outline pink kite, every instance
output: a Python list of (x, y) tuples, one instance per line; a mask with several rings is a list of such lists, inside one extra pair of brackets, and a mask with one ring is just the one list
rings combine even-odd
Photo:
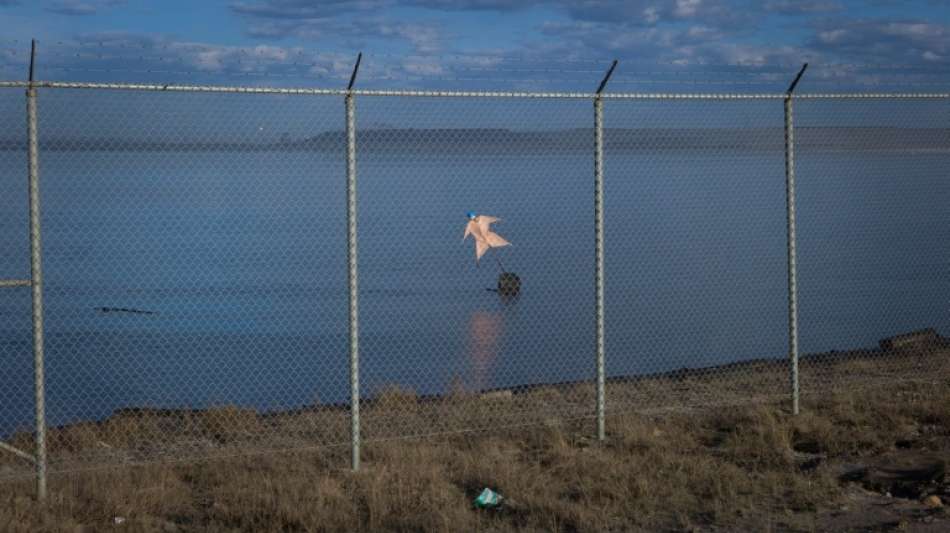
[(471, 234), (474, 238), (476, 246), (476, 265), (488, 249), (507, 246), (511, 244), (499, 235), (490, 230), (491, 223), (499, 222), (500, 218), (484, 215), (477, 215), (473, 212), (468, 212), (469, 223), (466, 226), (463, 241)]

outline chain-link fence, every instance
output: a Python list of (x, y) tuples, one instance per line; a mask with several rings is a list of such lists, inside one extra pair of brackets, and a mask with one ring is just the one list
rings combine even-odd
[[(604, 429), (604, 413), (785, 399), (796, 406), (798, 385), (805, 394), (896, 379), (931, 379), (950, 376), (950, 247), (950, 95), (700, 95), (390, 92), (46, 83), (34, 87), (35, 143), (28, 137), (26, 82), (0, 87), (0, 328), (0, 479), (33, 475), (36, 462), (54, 471), (340, 445), (372, 440), (590, 419), (592, 436)], [(503, 219), (490, 227), (513, 246), (492, 249), (476, 264), (473, 238), (461, 241), (469, 212)], [(34, 380), (34, 355), (46, 365), (44, 379)], [(516, 274), (519, 286), (498, 285), (501, 273)], [(44, 308), (39, 325), (30, 312), (36, 303)], [(29, 272), (42, 259), (42, 280)], [(30, 203), (30, 181), (42, 206)], [(30, 332), (46, 335), (38, 347)]]
[(950, 248), (942, 243), (950, 242), (950, 169), (947, 165), (950, 142), (950, 100), (849, 99), (796, 101), (797, 159), (801, 178), (798, 182), (801, 316), (802, 326), (802, 389), (811, 393), (904, 379), (946, 376), (950, 362), (943, 339), (950, 327)]

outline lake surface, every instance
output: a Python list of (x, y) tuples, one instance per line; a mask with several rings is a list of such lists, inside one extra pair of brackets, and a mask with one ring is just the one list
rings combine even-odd
[[(42, 125), (52, 138), (42, 155), (48, 414), (51, 424), (104, 417), (122, 407), (200, 407), (231, 403), (267, 411), (327, 402), (346, 403), (349, 393), (344, 148), (160, 150), (111, 149), (91, 142), (99, 136), (58, 125), (77, 113), (95, 131), (97, 108), (70, 112), (67, 100), (52, 99)], [(382, 140), (364, 147), (358, 158), (361, 370), (364, 395), (394, 384), (423, 393), (441, 393), (457, 382), (472, 390), (587, 379), (594, 377), (594, 236), (592, 132), (581, 129), (551, 145), (505, 146), (506, 132), (494, 132), (501, 143), (476, 147), (464, 140), (414, 149), (428, 136), (381, 126)], [(780, 113), (747, 121), (768, 137), (761, 146), (650, 145), (624, 146), (622, 130), (608, 136), (605, 174), (607, 375), (643, 374), (758, 358), (783, 358), (787, 351), (785, 177)], [(865, 139), (866, 150), (801, 148), (796, 162), (801, 353), (875, 346), (879, 338), (927, 326), (950, 335), (950, 140), (940, 149), (874, 144), (874, 133), (864, 129), (849, 134)], [(32, 423), (32, 366), (29, 288), (0, 289), (0, 435)], [(12, 149), (0, 153), (0, 277), (29, 277), (24, 151)], [(469, 209), (504, 218), (495, 228), (515, 246), (490, 253), (476, 268), (472, 241), (460, 241)], [(522, 294), (510, 302), (489, 291), (500, 272), (495, 257), (523, 280)], [(540, 111), (558, 111), (544, 103), (483, 117), (481, 126), (535, 121)], [(439, 124), (443, 116), (413, 102), (390, 118), (402, 124)], [(589, 101), (546, 119), (556, 127), (589, 128)], [(609, 114), (648, 126), (661, 123), (666, 114), (650, 111)], [(22, 127), (17, 102), (0, 105), (5, 126)], [(802, 114), (799, 127), (826, 125), (822, 110)], [(174, 128), (158, 125), (148, 129), (153, 137), (177, 139)], [(129, 103), (103, 119), (110, 136)], [(298, 121), (295, 108), (286, 104), (274, 120)], [(239, 115), (230, 116), (215, 132), (244, 126)], [(100, 311), (102, 307), (146, 310), (155, 314)], [(339, 116), (343, 105), (334, 99), (331, 116)], [(510, 142), (526, 143), (523, 131)]]

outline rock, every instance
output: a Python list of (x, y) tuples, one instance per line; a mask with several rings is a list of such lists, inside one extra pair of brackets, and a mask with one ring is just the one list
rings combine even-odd
[(809, 454), (795, 453), (794, 456), (800, 470), (804, 472), (814, 470), (821, 466), (826, 457), (822, 454)]
[(162, 524), (162, 531), (165, 533), (178, 533), (179, 529), (178, 525), (172, 522), (167, 521)]
[(847, 471), (840, 478), (844, 481), (855, 481), (872, 491), (902, 498), (920, 499), (943, 480), (946, 470), (946, 464), (942, 458), (924, 453), (912, 453), (905, 451), (900, 453), (889, 454), (875, 459), (870, 463)]
[(504, 272), (499, 275), (497, 285), (498, 293), (503, 296), (513, 297), (519, 295), (521, 284), (520, 278), (515, 273), (509, 272)]
[(112, 307), (96, 307), (95, 310), (104, 313), (125, 313), (132, 314), (153, 315), (158, 313), (153, 311), (131, 308)]
[(923, 499), (922, 503), (929, 508), (935, 509), (943, 506), (943, 503), (940, 497), (936, 495), (931, 495)]
[(911, 332), (883, 339), (879, 341), (879, 346), (884, 350), (894, 350), (908, 348), (924, 348), (939, 344), (942, 339), (932, 327), (920, 330)]
[(494, 391), (486, 392), (480, 395), (480, 399), (485, 400), (495, 400), (508, 399), (512, 398), (513, 394), (511, 390), (506, 389), (504, 390), (498, 390)]

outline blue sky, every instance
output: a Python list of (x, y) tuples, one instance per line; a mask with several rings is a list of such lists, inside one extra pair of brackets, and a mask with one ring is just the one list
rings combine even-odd
[[(665, 66), (683, 66), (695, 80), (726, 79), (784, 85), (798, 63), (808, 61), (825, 70), (811, 73), (811, 80), (936, 84), (945, 80), (950, 64), (950, 0), (580, 0), (576, 1), (442, 0), (166, 0), (0, 0), (0, 44), (4, 49), (0, 71), (6, 79), (23, 70), (29, 38), (40, 41), (39, 75), (47, 79), (110, 77), (135, 81), (197, 75), (215, 81), (251, 75), (258, 82), (337, 86), (347, 76), (357, 50), (368, 54), (362, 81), (379, 85), (426, 85), (454, 79), (459, 85), (489, 80), (504, 87), (545, 86), (556, 82), (593, 84), (611, 59), (619, 58), (618, 83), (647, 85), (654, 77), (664, 82), (677, 79)], [(756, 68), (722, 70), (738, 63)]]

